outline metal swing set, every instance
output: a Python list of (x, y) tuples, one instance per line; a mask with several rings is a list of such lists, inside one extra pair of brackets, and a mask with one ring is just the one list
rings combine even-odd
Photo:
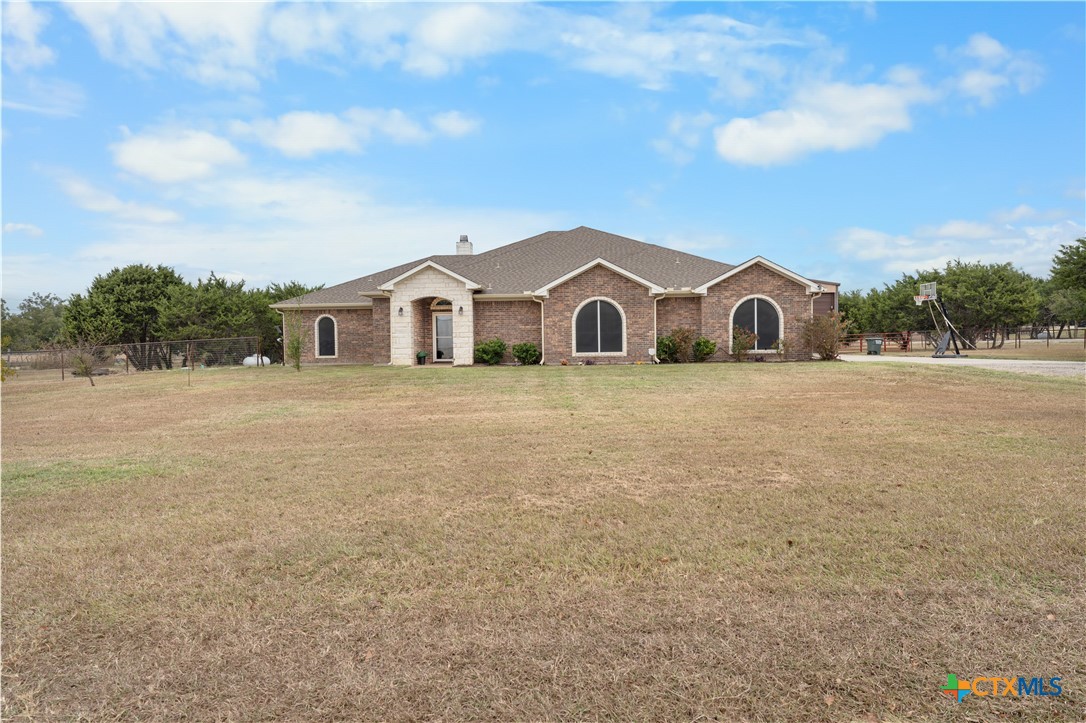
[[(966, 356), (959, 347), (959, 340), (963, 346), (970, 346), (976, 348), (964, 339), (950, 321), (946, 308), (942, 301), (938, 298), (936, 282), (920, 283), (920, 293), (914, 296), (914, 301), (918, 307), (927, 303), (937, 333), (939, 338), (933, 358), (961, 358)], [(948, 353), (948, 348), (951, 344), (955, 353)], [(936, 310), (940, 311), (938, 317), (935, 313)]]

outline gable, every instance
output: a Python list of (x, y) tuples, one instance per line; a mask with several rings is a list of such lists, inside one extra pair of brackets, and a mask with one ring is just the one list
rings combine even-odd
[(660, 294), (664, 292), (663, 288), (631, 272), (601, 258), (596, 259), (557, 278), (536, 290), (534, 294), (538, 296), (545, 296), (549, 295), (550, 290), (575, 278), (596, 267), (602, 267), (613, 273), (623, 277), (646, 288), (649, 293)]
[(824, 287), (820, 284), (804, 277), (763, 257), (757, 256), (739, 265), (698, 287), (694, 291), (700, 294), (708, 293), (708, 289), (726, 280), (740, 275), (752, 269), (761, 269), (785, 278), (805, 288), (807, 293), (817, 293), (823, 291)]

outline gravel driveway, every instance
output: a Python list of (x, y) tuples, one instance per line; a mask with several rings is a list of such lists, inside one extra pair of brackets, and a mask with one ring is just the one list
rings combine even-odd
[(1053, 376), (1075, 377), (1086, 380), (1086, 362), (1029, 360), (953, 358), (912, 357), (883, 355), (846, 354), (839, 357), (846, 362), (880, 362), (934, 364), (977, 367), (1002, 371)]

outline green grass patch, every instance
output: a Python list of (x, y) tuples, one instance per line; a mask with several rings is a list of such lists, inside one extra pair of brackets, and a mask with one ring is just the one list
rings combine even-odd
[(65, 461), (47, 462), (5, 462), (0, 477), (0, 492), (7, 500), (64, 492), (144, 477), (149, 477), (159, 474), (161, 470), (150, 464), (128, 460), (120, 460), (113, 463)]

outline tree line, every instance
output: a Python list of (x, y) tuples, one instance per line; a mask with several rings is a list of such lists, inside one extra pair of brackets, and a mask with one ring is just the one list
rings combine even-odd
[(1030, 326), (1032, 337), (1044, 330), (1058, 338), (1072, 325), (1086, 321), (1086, 238), (1081, 238), (1071, 244), (1062, 246), (1053, 259), (1050, 278), (1044, 279), (1034, 277), (1008, 263), (990, 264), (952, 260), (942, 269), (934, 269), (907, 274), (881, 289), (872, 288), (866, 293), (856, 290), (840, 295), (839, 309), (851, 332), (891, 332), (932, 329), (934, 325), (928, 305), (916, 306), (913, 300), (923, 282), (938, 282), (938, 298), (946, 305), (949, 316), (962, 335), (973, 345), (983, 333), (993, 333), (998, 346), (1023, 326)]
[(247, 288), (244, 281), (229, 281), (213, 274), (192, 284), (186, 281), (170, 267), (134, 264), (96, 277), (86, 292), (73, 294), (66, 301), (53, 294), (32, 293), (12, 313), (2, 301), (4, 349), (31, 350), (53, 346), (130, 344), (129, 357), (139, 370), (168, 365), (168, 354), (155, 348), (154, 342), (256, 336), (262, 353), (274, 362), (282, 361), (281, 316), (268, 305), (320, 289), (292, 281), (284, 284), (274, 283), (262, 288)]

